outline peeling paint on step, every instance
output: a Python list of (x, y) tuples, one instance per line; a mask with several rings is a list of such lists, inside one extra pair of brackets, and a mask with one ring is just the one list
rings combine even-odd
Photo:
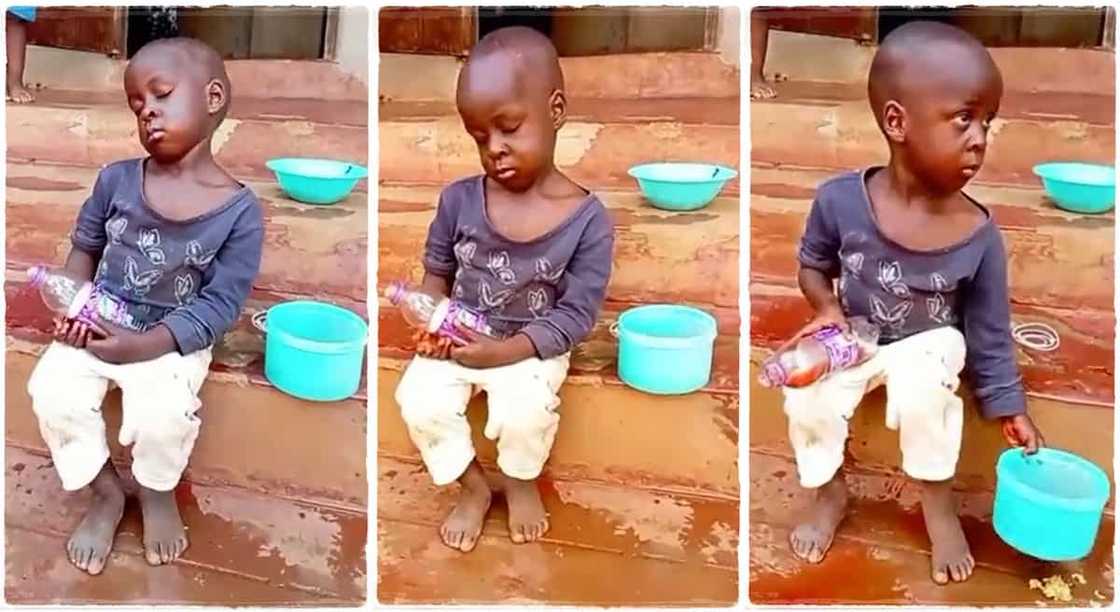
[(211, 144), (212, 154), (217, 155), (225, 144), (229, 141), (234, 132), (241, 123), (241, 121), (236, 119), (226, 118), (214, 133), (211, 140)]
[(603, 124), (570, 122), (559, 131), (557, 140), (555, 158), (556, 164), (560, 166), (574, 166), (580, 161), (590, 148), (603, 127)]
[(652, 543), (678, 549), (684, 546), (693, 522), (694, 511), (691, 505), (673, 496), (660, 494), (585, 485), (577, 483), (555, 482), (555, 488), (562, 502), (606, 514), (615, 525), (615, 533), (621, 536), (631, 531), (640, 543)]

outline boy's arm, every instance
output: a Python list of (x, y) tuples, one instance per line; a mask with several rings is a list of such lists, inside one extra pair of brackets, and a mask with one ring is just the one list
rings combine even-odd
[[(145, 334), (155, 336), (150, 339), (154, 348), (164, 348), (168, 352), (177, 349), (181, 354), (186, 355), (213, 345), (237, 320), (260, 268), (263, 246), (264, 226), (261, 206), (257, 201), (240, 213), (228, 236), (204, 274), (201, 287), (193, 302), (168, 314), (159, 325)], [(174, 341), (169, 348), (159, 328), (166, 328)]]
[(967, 348), (966, 364), (972, 378), (975, 393), (980, 403), (983, 416), (988, 419), (1001, 419), (1003, 432), (1009, 443), (1016, 446), (1025, 446), (1028, 452), (1033, 452), (1043, 443), (1042, 436), (1027, 413), (1026, 398), (1015, 357), (1015, 349), (1010, 328), (1011, 317), (1008, 290), (1006, 253), (999, 231), (993, 229), (992, 236), (976, 274), (968, 286), (962, 306), (963, 328)]
[(838, 297), (834, 291), (832, 278), (839, 272), (841, 242), (837, 226), (818, 196), (812, 203), (798, 250), (799, 269), (798, 282), (800, 289), (814, 311), (814, 318), (798, 332), (797, 337), (811, 333), (829, 325), (846, 326), (845, 316)]
[(565, 270), (554, 307), (544, 316), (531, 322), (509, 340), (511, 353), (512, 362), (534, 356), (546, 359), (561, 355), (569, 351), (589, 334), (594, 325), (605, 297), (613, 262), (613, 225), (603, 207), (584, 229), (574, 253)]

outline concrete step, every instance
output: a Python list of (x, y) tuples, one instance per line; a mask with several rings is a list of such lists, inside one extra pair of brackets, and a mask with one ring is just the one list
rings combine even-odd
[[(718, 54), (709, 52), (661, 52), (657, 53), (635, 53), (559, 58), (568, 95), (600, 99), (640, 99), (694, 97), (734, 98), (740, 95), (739, 68), (723, 61)], [(461, 60), (457, 57), (411, 54), (381, 53), (379, 61), (379, 95), (382, 100), (411, 101), (453, 101)], [(424, 79), (414, 78), (423, 73)]]
[[(1115, 54), (1109, 49), (1087, 49), (1040, 47), (990, 47), (988, 51), (1001, 71), (1006, 92), (1052, 92), (1112, 96), (1115, 89)], [(766, 69), (769, 73), (780, 73), (795, 81), (818, 81), (853, 84), (865, 87), (868, 74), (877, 46), (860, 44), (853, 40), (820, 35), (770, 30)]]
[[(258, 195), (264, 207), (266, 230), (261, 270), (254, 287), (264, 291), (322, 296), (365, 303), (366, 298), (366, 253), (368, 246), (368, 216), (367, 193), (355, 190), (346, 200), (328, 207), (306, 205), (287, 198), (273, 180), (241, 178)], [(69, 236), (81, 205), (90, 195), (99, 167), (14, 162), (7, 163), (6, 210), (9, 231), (6, 252), (9, 263), (63, 262), (70, 248)]]
[(8, 445), (5, 458), (6, 600), (12, 604), (77, 604), (282, 605), (359, 605), (366, 600), (366, 547), (367, 521), (366, 513), (226, 487), (181, 484), (176, 494), (191, 543), (183, 557), (167, 567), (152, 568), (143, 560), (142, 527), (138, 504), (130, 500), (114, 543), (114, 550), (103, 574), (94, 579), (74, 569), (66, 559), (65, 543), (88, 505), (88, 492), (69, 494), (62, 491), (48, 457)]
[[(1027, 390), (1042, 397), (1062, 398), (1077, 402), (1112, 406), (1114, 399), (1114, 353), (1115, 317), (1111, 311), (1040, 307), (1027, 304), (1012, 303), (1012, 323), (1040, 322), (1050, 326), (1059, 334), (1060, 346), (1053, 352), (1041, 352), (1019, 347), (1017, 351), (1017, 359)], [(812, 317), (812, 311), (792, 279), (783, 283), (756, 281), (751, 283), (751, 344), (774, 349), (797, 332)]]
[[(550, 516), (551, 529), (541, 542), (518, 546), (508, 540), (507, 513), (502, 497), (496, 497), (477, 549), (466, 555), (447, 549), (439, 540), (438, 527), (456, 500), (455, 487), (436, 488), (418, 463), (382, 456), (379, 461), (378, 553), (378, 600), (383, 604), (519, 604), (542, 603), (574, 605), (732, 605), (737, 598), (738, 501), (683, 493), (548, 479), (540, 481), (544, 502)], [(611, 580), (604, 580), (600, 568), (610, 566)]]
[[(990, 208), (1002, 231), (1008, 254), (1011, 297), (1013, 302), (1041, 307), (1091, 309), (1112, 313), (1113, 308), (1113, 263), (1114, 217), (1078, 215), (1058, 210), (1046, 197), (1040, 186), (1017, 186), (978, 184), (966, 189), (971, 195)], [(797, 270), (796, 250), (817, 186), (833, 173), (792, 169), (752, 168), (751, 213), (751, 274), (753, 279), (783, 280), (796, 278)]]
[[(235, 101), (225, 122), (214, 135), (212, 149), (218, 162), (235, 176), (264, 178), (273, 176), (264, 164), (268, 159), (280, 157), (324, 157), (368, 164), (368, 136), (366, 103), (362, 101), (341, 101), (324, 104), (321, 99), (286, 99), (269, 97), (265, 99), (240, 98)], [(118, 94), (78, 91), (47, 91), (38, 93), (35, 105), (8, 105), (7, 110), (8, 161), (46, 161), (79, 165), (97, 166), (117, 160), (145, 155), (136, 135), (136, 118)]]
[[(787, 82), (781, 84), (782, 94), (775, 99), (751, 102), (751, 163), (787, 164), (831, 168), (853, 168), (884, 162), (888, 156), (887, 147), (867, 103), (865, 85), (837, 85)], [(1034, 165), (1048, 161), (1069, 160), (1111, 164), (1115, 157), (1114, 96), (1108, 95), (1054, 93), (1024, 94), (1009, 90), (989, 136), (989, 146), (984, 166), (976, 178), (981, 181), (1036, 183), (1031, 171)]]
[[(312, 60), (251, 60), (225, 60), (225, 66), (231, 81), (236, 100), (288, 98), (331, 101), (330, 108), (336, 108), (336, 102), (368, 100), (369, 87), (361, 80), (349, 74), (332, 61)], [(26, 81), (46, 87), (45, 94), (49, 96), (56, 90), (81, 90), (110, 95), (120, 100), (123, 93), (123, 78), (128, 60), (110, 58), (103, 54), (29, 45), (27, 53)]]
[[(634, 189), (636, 184), (626, 171), (635, 164), (659, 161), (692, 161), (716, 163), (739, 169), (738, 97), (716, 98), (693, 97), (685, 99), (626, 99), (604, 102), (598, 99), (574, 99), (570, 101), (573, 113), (559, 133), (555, 156), (556, 164), (574, 180), (592, 189), (611, 188)], [(380, 180), (388, 182), (442, 184), (480, 171), (477, 145), (465, 131), (454, 108), (446, 103), (438, 104), (384, 103), (380, 109), (378, 134), (381, 151), (393, 151), (393, 156), (383, 156), (380, 162)], [(738, 178), (725, 185), (724, 193), (729, 195), (738, 193)]]
[[(344, 401), (323, 404), (300, 400), (278, 391), (263, 377), (258, 333), (241, 330), (228, 335), (223, 346), (216, 350), (214, 365), (201, 393), (203, 426), (183, 480), (194, 484), (238, 487), (300, 499), (321, 500), (337, 505), (362, 510), (366, 507), (366, 430), (367, 412), (364, 392)], [(8, 445), (38, 453), (47, 453), (26, 390), (27, 380), (48, 340), (41, 334), (36, 336), (25, 328), (13, 331), (9, 322), (6, 365), (6, 438)], [(103, 411), (108, 425), (110, 447), (118, 460), (126, 460), (130, 452), (115, 443), (121, 415), (120, 390), (109, 392)], [(264, 435), (254, 435), (248, 432), (268, 432)]]
[[(1072, 402), (1031, 395), (1028, 399), (1028, 410), (1044, 436), (1047, 445), (1076, 453), (1094, 462), (1111, 475), (1113, 470), (1113, 407)], [(885, 425), (885, 391), (881, 387), (866, 397), (849, 422), (850, 436), (846, 457), (848, 466), (902, 477), (898, 432), (888, 430)], [(956, 478), (957, 486), (974, 491), (992, 491), (995, 483), (995, 467), (998, 455), (1008, 447), (1002, 436), (998, 421), (982, 420), (974, 396), (965, 392), (963, 438)], [(780, 391), (763, 387), (758, 383), (759, 365), (769, 351), (754, 349), (750, 356), (749, 370), (750, 426), (750, 450), (792, 459), (793, 455), (788, 436), (788, 424)]]
[[(738, 272), (740, 227), (738, 197), (726, 193), (701, 210), (681, 213), (663, 211), (650, 206), (636, 189), (595, 191), (608, 207), (615, 225), (614, 265), (607, 299), (623, 302), (688, 302), (737, 309), (739, 298)], [(395, 278), (421, 278), (423, 245), (434, 213), (442, 185), (382, 185), (379, 194), (379, 276), (383, 283)]]
[[(1115, 527), (1113, 514), (1106, 514), (1092, 554), (1081, 562), (1045, 563), (1018, 553), (1000, 540), (991, 527), (991, 494), (960, 492), (962, 524), (978, 567), (969, 581), (947, 587), (936, 586), (930, 578), (930, 547), (921, 514), (918, 489), (912, 481), (870, 472), (849, 473), (847, 480), (854, 496), (850, 508), (824, 561), (817, 565), (805, 564), (790, 551), (788, 537), (809, 500), (808, 493), (797, 485), (794, 465), (786, 459), (759, 452), (750, 453), (750, 601), (757, 605), (883, 605), (1044, 606), (1109, 607), (1115, 596), (1111, 562)], [(1060, 574), (1072, 587), (1073, 602), (1048, 601), (1038, 590), (1029, 589), (1029, 581)], [(1076, 583), (1075, 573), (1086, 579), (1084, 585)]]
[[(738, 393), (708, 390), (681, 396), (651, 396), (621, 385), (608, 374), (585, 374), (576, 369), (561, 389), (562, 420), (546, 471), (549, 478), (698, 492), (731, 498), (738, 497)], [(419, 455), (408, 434), (393, 395), (407, 361), (382, 356), (379, 360), (378, 393), (378, 451), (380, 456), (418, 462)], [(468, 413), (480, 461), (493, 467), (496, 456), (495, 444), (481, 436), (486, 414), (484, 395), (474, 399)]]

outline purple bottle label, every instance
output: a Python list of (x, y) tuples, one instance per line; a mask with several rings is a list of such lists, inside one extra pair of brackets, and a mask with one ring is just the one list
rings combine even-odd
[(124, 328), (138, 331), (140, 328), (123, 303), (111, 295), (98, 288), (94, 287), (76, 318), (89, 323), (96, 323), (100, 321), (105, 321)]
[(861, 354), (860, 348), (857, 342), (843, 333), (836, 327), (827, 327), (814, 333), (814, 338), (818, 340), (824, 348), (829, 360), (828, 373), (845, 369), (857, 363)]
[(451, 339), (458, 344), (465, 345), (471, 341), (460, 332), (460, 328), (466, 328), (483, 335), (494, 337), (495, 335), (492, 329), (488, 324), (485, 316), (469, 309), (457, 301), (449, 301), (447, 313), (440, 324), (437, 333)]

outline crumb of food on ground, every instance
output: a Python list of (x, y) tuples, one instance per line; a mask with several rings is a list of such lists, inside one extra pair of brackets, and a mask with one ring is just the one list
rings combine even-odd
[(776, 72), (773, 76), (773, 82), (784, 82), (789, 81), (790, 78), (788, 74)]
[(1083, 575), (1079, 573), (1072, 573), (1071, 576), (1071, 580), (1080, 584), (1083, 585), (1087, 584), (1087, 582)]
[(1055, 574), (1040, 581), (1036, 579), (1029, 580), (1028, 584), (1030, 589), (1036, 589), (1040, 590), (1044, 596), (1053, 601), (1060, 601), (1065, 602), (1072, 601), (1072, 594), (1070, 586), (1060, 574)]
[(1103, 607), (1101, 603), (1094, 600), (1089, 600), (1088, 603), (1089, 607), (1094, 608), (1099, 608)]
[(1108, 599), (1098, 590), (1094, 590), (1093, 595), (1097, 598), (1103, 600)]

